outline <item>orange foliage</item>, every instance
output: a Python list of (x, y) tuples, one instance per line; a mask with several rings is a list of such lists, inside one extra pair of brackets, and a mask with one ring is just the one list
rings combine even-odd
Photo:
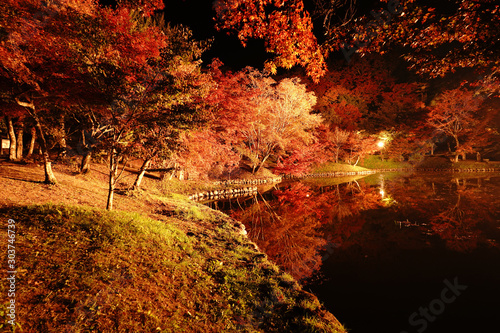
[(217, 0), (214, 4), (219, 29), (235, 30), (241, 43), (245, 46), (248, 39), (255, 38), (264, 40), (268, 52), (276, 54), (276, 58), (266, 63), (266, 67), (271, 73), (275, 73), (277, 67), (291, 68), (295, 65), (300, 65), (306, 67), (307, 72), (315, 81), (324, 74), (326, 68), (325, 61), (319, 47), (317, 40), (312, 31), (313, 27), (309, 13), (304, 8), (303, 0)]

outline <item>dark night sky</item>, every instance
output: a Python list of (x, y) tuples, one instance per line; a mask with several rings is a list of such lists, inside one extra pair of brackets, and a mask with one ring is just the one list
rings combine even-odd
[(213, 19), (215, 13), (212, 9), (212, 1), (176, 0), (165, 0), (165, 20), (174, 24), (181, 24), (190, 28), (193, 32), (194, 38), (198, 40), (202, 40), (214, 37), (212, 47), (204, 54), (202, 58), (205, 64), (208, 64), (212, 58), (217, 57), (226, 65), (236, 70), (246, 66), (250, 66), (262, 69), (265, 60), (267, 55), (264, 49), (264, 45), (262, 41), (249, 41), (248, 45), (245, 49), (234, 34), (229, 35), (225, 32), (218, 32), (215, 28), (215, 23)]

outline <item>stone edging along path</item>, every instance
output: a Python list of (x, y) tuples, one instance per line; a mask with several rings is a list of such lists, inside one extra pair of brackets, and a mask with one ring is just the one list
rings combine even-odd
[(480, 172), (500, 172), (500, 168), (496, 168), (468, 168), (464, 169), (456, 168), (445, 169), (431, 168), (403, 168), (381, 169), (373, 169), (362, 171), (354, 171), (319, 173), (313, 173), (300, 176), (288, 175), (279, 176), (271, 178), (253, 179), (239, 179), (219, 181), (214, 182), (213, 184), (222, 186), (237, 185), (253, 185), (239, 188), (232, 188), (215, 190), (202, 192), (190, 195), (189, 199), (197, 201), (200, 200), (211, 200), (225, 198), (235, 198), (237, 197), (253, 195), (257, 193), (257, 185), (272, 184), (280, 183), (284, 180), (286, 180), (321, 177), (337, 177), (357, 175), (366, 175), (384, 172), (403, 172), (407, 171), (430, 172), (446, 172), (457, 173)]

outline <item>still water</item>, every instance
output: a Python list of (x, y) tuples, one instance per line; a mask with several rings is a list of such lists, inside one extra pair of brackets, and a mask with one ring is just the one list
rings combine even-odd
[(272, 188), (260, 189), (258, 196), (210, 203), (212, 207), (225, 211), (245, 224), (250, 238), (274, 261), (303, 283), (304, 289), (312, 291), (351, 333), (500, 332), (500, 174), (405, 174), (383, 173), (361, 178), (329, 178), (279, 184)]

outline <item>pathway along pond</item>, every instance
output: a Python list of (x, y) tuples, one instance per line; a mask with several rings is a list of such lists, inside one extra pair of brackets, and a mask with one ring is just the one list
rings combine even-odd
[(311, 290), (351, 333), (474, 332), (494, 332), (499, 330), (500, 294), (500, 174), (483, 173), (473, 174), (408, 174), (382, 173), (365, 177), (309, 179), (298, 182), (282, 183), (251, 197), (206, 203), (212, 207), (222, 210), (245, 224), (249, 236), (268, 256), (296, 278), (301, 280), (306, 290)]

